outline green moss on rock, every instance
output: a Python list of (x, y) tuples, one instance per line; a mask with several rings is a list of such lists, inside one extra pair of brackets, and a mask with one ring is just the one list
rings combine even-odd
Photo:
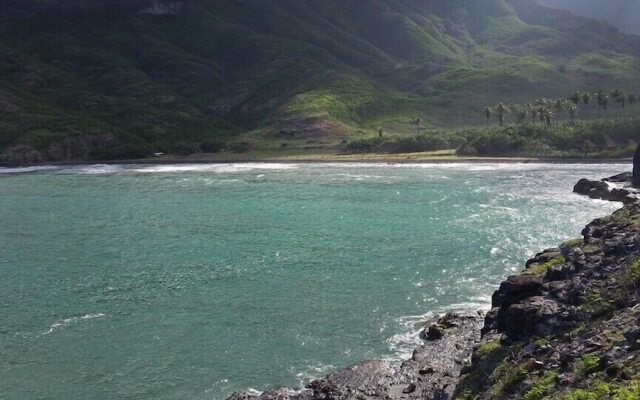
[(553, 258), (546, 262), (532, 267), (528, 269), (523, 273), (526, 275), (540, 275), (544, 274), (553, 267), (564, 264), (566, 260), (564, 256), (561, 255)]

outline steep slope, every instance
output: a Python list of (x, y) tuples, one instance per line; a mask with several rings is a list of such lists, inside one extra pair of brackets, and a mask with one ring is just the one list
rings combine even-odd
[(610, 0), (606, 2), (598, 0), (536, 0), (542, 5), (570, 10), (577, 15), (605, 21), (617, 27), (623, 32), (634, 34), (640, 34), (640, 3), (635, 0)]
[(640, 43), (605, 25), (588, 26), (583, 18), (553, 18), (553, 14), (540, 13), (533, 19), (528, 13), (535, 4), (520, 0), (455, 0), (446, 2), (421, 0), (195, 0), (191, 1), (107, 0), (98, 1), (0, 0), (0, 113), (0, 150), (10, 154), (4, 162), (26, 163), (50, 160), (122, 158), (141, 157), (156, 152), (184, 154), (230, 148), (241, 151), (253, 145), (261, 148), (335, 146), (345, 139), (369, 134), (380, 126), (393, 133), (402, 134), (413, 130), (409, 121), (420, 115), (427, 125), (453, 126), (480, 122), (483, 104), (495, 101), (527, 100), (539, 96), (564, 95), (578, 88), (619, 85), (632, 88), (638, 85)]

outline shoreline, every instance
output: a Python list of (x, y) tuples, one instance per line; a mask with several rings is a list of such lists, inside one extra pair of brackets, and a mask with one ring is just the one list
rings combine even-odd
[(282, 159), (265, 158), (261, 159), (205, 159), (177, 158), (173, 159), (165, 158), (159, 158), (111, 160), (85, 160), (54, 162), (12, 166), (0, 166), (0, 169), (4, 168), (9, 169), (54, 166), (103, 165), (180, 165), (191, 164), (195, 165), (220, 164), (249, 164), (253, 163), (272, 164), (387, 164), (391, 165), (398, 164), (560, 164), (580, 164), (584, 165), (597, 164), (623, 164), (628, 165), (632, 160), (631, 158), (613, 159), (547, 158), (485, 157), (458, 157), (454, 158), (434, 157), (418, 157), (414, 158), (398, 157), (346, 158), (308, 158), (294, 159), (290, 158)]
[[(258, 392), (245, 390), (233, 393), (227, 400), (334, 400), (341, 399), (384, 400), (450, 399), (455, 398), (494, 399), (494, 388), (488, 380), (506, 362), (527, 360), (526, 365), (532, 365), (532, 374), (542, 368), (556, 367), (555, 363), (548, 365), (532, 357), (531, 346), (542, 346), (538, 358), (548, 353), (549, 345), (539, 339), (542, 332), (552, 337), (563, 334), (570, 322), (559, 323), (555, 315), (557, 311), (548, 310), (550, 300), (543, 304), (539, 299), (547, 293), (542, 289), (544, 281), (565, 271), (567, 262), (572, 266), (568, 277), (554, 277), (549, 284), (550, 290), (559, 290), (552, 284), (560, 279), (571, 279), (571, 275), (582, 271), (576, 265), (585, 264), (584, 253), (580, 249), (573, 253), (570, 240), (557, 248), (547, 249), (526, 261), (524, 270), (504, 280), (492, 295), (492, 308), (488, 310), (462, 310), (424, 321), (424, 325), (419, 334), (423, 344), (418, 345), (409, 359), (403, 361), (397, 366), (382, 360), (367, 360), (338, 370), (298, 388), (280, 388)], [(630, 207), (640, 207), (637, 196), (635, 202), (628, 203), (608, 217), (598, 218), (588, 224), (582, 232), (584, 238), (580, 240), (583, 245), (592, 241), (610, 245), (605, 240), (593, 238), (590, 233), (594, 226), (599, 227)], [(523, 307), (521, 316), (511, 317), (512, 321), (505, 322), (514, 306), (520, 306), (519, 301), (531, 301), (529, 308)], [(524, 393), (530, 393), (532, 383), (525, 380)], [(553, 263), (561, 257), (563, 263)], [(538, 286), (532, 291), (532, 281)], [(566, 334), (559, 341), (566, 342)], [(563, 305), (561, 298), (555, 300)], [(580, 279), (589, 279), (587, 274)], [(562, 383), (557, 383), (562, 391)], [(544, 374), (557, 374), (553, 371)], [(503, 384), (495, 381), (496, 386)]]

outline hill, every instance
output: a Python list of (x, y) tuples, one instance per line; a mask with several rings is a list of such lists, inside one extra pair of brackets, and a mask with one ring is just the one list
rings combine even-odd
[(175, 1), (141, 0), (62, 1), (46, 0), (4, 0), (0, 2), (0, 152), (5, 152), (4, 162), (13, 164), (78, 159), (111, 159), (141, 157), (157, 152), (180, 154), (217, 150), (335, 148), (345, 140), (371, 136), (381, 127), (390, 134), (405, 135), (416, 130), (411, 121), (420, 116), (425, 125), (448, 127), (483, 123), (483, 105), (499, 101), (528, 101), (539, 96), (565, 96), (577, 89), (621, 87), (637, 90), (640, 71), (640, 43), (636, 37), (620, 33), (612, 26), (540, 6), (528, 0), (283, 0)]
[(640, 3), (634, 0), (611, 0), (604, 2), (597, 0), (537, 0), (540, 4), (557, 8), (561, 8), (571, 10), (574, 14), (608, 22), (617, 27), (623, 32), (634, 34), (640, 34)]

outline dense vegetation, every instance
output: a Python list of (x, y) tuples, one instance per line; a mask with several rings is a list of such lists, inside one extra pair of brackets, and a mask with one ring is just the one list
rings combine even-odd
[(413, 138), (414, 134), (484, 124), (483, 105), (502, 101), (513, 105), (540, 96), (556, 97), (585, 87), (623, 87), (634, 93), (639, 90), (640, 44), (636, 37), (621, 34), (609, 25), (555, 13), (528, 0), (357, 0), (253, 0), (243, 1), (77, 0), (66, 2), (47, 0), (1, 0), (0, 5), (0, 152), (5, 162), (26, 163), (50, 160), (131, 158), (157, 153), (185, 154), (225, 150), (330, 148), (343, 149), (343, 142), (377, 137), (380, 128), (403, 149), (403, 140), (427, 147), (460, 145), (459, 135)]

